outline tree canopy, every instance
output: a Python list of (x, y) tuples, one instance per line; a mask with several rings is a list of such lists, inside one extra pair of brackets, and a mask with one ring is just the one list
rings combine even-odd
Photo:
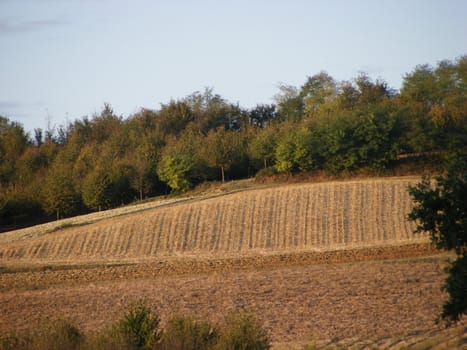
[(432, 241), (439, 249), (454, 250), (457, 256), (456, 260), (451, 263), (447, 270), (448, 276), (444, 286), (449, 295), (449, 299), (443, 306), (442, 317), (450, 321), (457, 321), (462, 314), (467, 314), (467, 195), (467, 153), (458, 153), (449, 160), (447, 175), (437, 177), (433, 182), (430, 178), (425, 178), (418, 185), (410, 187), (409, 191), (414, 202), (414, 207), (409, 215), (409, 219), (417, 222), (417, 231), (429, 232)]
[(467, 55), (453, 61), (442, 61), (435, 67), (421, 64), (405, 75), (400, 92), (392, 89), (381, 79), (374, 81), (364, 73), (348, 81), (339, 81), (323, 71), (306, 78), (301, 87), (281, 84), (274, 99), (276, 104), (259, 104), (249, 110), (230, 102), (209, 88), (163, 104), (157, 109), (143, 109), (125, 118), (117, 114), (109, 104), (104, 104), (102, 111), (57, 128), (36, 129), (31, 137), (19, 123), (0, 116), (0, 224), (12, 224), (18, 217), (31, 218), (33, 213), (49, 213), (59, 217), (85, 211), (109, 208), (153, 196), (167, 193), (168, 189), (184, 191), (203, 181), (222, 181), (253, 176), (264, 169), (268, 173), (325, 172), (333, 176), (362, 171), (385, 172), (400, 160), (423, 156), (440, 157), (450, 149), (467, 149)]

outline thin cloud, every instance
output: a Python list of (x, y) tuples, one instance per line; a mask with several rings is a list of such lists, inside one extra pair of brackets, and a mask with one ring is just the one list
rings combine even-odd
[(23, 102), (11, 100), (0, 100), (0, 116), (8, 117), (21, 118), (27, 118), (31, 114), (30, 111), (39, 109), (43, 109), (46, 105), (45, 103), (40, 101), (23, 103)]
[(58, 26), (65, 25), (66, 23), (65, 21), (56, 19), (27, 20), (20, 20), (8, 18), (0, 18), (0, 35), (5, 35), (23, 33), (36, 31)]
[(12, 109), (21, 107), (21, 104), (17, 102), (13, 101), (1, 101), (0, 99), (0, 111), (4, 109)]

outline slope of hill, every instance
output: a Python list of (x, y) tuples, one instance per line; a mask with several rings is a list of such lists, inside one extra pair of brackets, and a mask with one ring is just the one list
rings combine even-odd
[(122, 314), (125, 305), (135, 300), (145, 299), (157, 308), (164, 320), (174, 312), (198, 316), (219, 323), (230, 310), (246, 309), (256, 314), (263, 323), (276, 349), (303, 349), (310, 344), (317, 348), (390, 349), (412, 348), (423, 349), (458, 349), (467, 347), (467, 331), (465, 320), (456, 327), (446, 330), (435, 322), (445, 295), (441, 289), (448, 254), (435, 251), (426, 236), (412, 233), (415, 226), (406, 220), (411, 207), (407, 186), (418, 181), (415, 177), (377, 179), (273, 186), (225, 194), (221, 192), (154, 202), (85, 216), (0, 235), (0, 334), (33, 329), (47, 320), (60, 318), (73, 319), (86, 333), (104, 329)]
[(0, 263), (84, 263), (145, 261), (165, 257), (194, 257), (217, 256), (227, 257), (286, 252), (316, 251), (393, 245), (428, 241), (423, 235), (413, 235), (414, 225), (405, 219), (412, 205), (406, 187), (415, 180), (406, 178), (391, 178), (354, 181), (291, 185), (246, 191), (207, 199), (201, 198), (161, 205), (129, 215), (110, 217), (93, 223), (69, 227), (47, 233), (33, 233), (13, 239), (4, 238), (0, 250)]

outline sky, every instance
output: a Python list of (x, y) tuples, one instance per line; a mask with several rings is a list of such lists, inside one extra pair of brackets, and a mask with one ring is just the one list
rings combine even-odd
[(467, 0), (262, 0), (127, 0), (0, 0), (0, 115), (22, 124), (27, 132), (32, 133), (34, 129), (64, 126), (84, 116), (91, 117), (100, 113), (105, 103), (109, 103), (117, 115), (127, 118), (144, 108), (159, 109), (161, 105), (209, 87), (228, 101), (246, 108), (271, 103), (280, 83), (301, 87), (309, 76), (325, 71), (337, 80), (351, 80), (364, 72), (374, 79), (384, 79), (392, 88), (399, 89), (404, 76), (420, 64), (435, 65), (443, 59), (453, 60), (467, 53)]

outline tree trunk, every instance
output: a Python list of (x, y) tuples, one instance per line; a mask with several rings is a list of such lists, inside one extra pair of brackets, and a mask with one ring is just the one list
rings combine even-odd
[(222, 181), (224, 184), (225, 180), (224, 167), (225, 166), (221, 166), (221, 175)]

